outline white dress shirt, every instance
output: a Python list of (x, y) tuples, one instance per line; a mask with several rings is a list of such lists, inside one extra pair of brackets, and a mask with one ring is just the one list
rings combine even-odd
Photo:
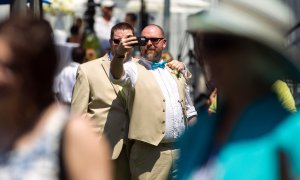
[[(179, 100), (180, 100), (178, 89), (176, 82), (170, 73), (166, 68), (162, 69), (163, 68), (158, 68), (154, 70), (151, 69), (151, 62), (141, 58), (141, 65), (142, 65), (152, 72), (165, 98), (166, 108), (166, 133), (164, 138), (161, 142), (173, 142), (177, 140), (179, 136), (183, 133), (186, 127), (184, 119), (184, 114), (182, 104)], [(129, 90), (127, 93), (130, 97), (130, 88), (135, 88), (136, 81), (138, 76), (136, 63), (132, 61), (127, 61), (129, 62), (124, 63), (124, 68), (125, 74), (118, 80), (114, 79), (110, 74), (110, 78), (113, 82), (122, 86)], [(185, 91), (186, 95), (186, 108), (187, 118), (197, 115), (196, 111), (192, 103), (187, 85)]]
[(80, 64), (76, 62), (72, 62), (62, 70), (56, 78), (55, 83), (55, 93), (57, 94), (57, 98), (61, 101), (67, 103), (71, 103), (72, 94), (76, 79), (76, 73), (79, 65)]

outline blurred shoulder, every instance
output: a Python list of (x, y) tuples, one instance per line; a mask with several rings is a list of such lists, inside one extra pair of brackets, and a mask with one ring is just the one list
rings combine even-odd
[(93, 138), (97, 137), (96, 131), (94, 131), (94, 126), (91, 121), (81, 116), (75, 115), (69, 117), (69, 120), (66, 126), (65, 131), (66, 136), (69, 137), (76, 139), (78, 139)]

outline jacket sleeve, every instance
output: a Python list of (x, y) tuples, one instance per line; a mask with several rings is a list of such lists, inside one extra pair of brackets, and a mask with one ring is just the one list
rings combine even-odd
[(76, 80), (73, 91), (71, 105), (71, 113), (80, 114), (86, 114), (88, 111), (88, 106), (90, 90), (89, 82), (87, 77), (85, 73), (79, 65), (76, 76)]

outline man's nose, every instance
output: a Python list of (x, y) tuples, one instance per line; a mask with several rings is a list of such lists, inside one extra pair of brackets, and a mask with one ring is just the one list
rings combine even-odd
[[(150, 45), (148, 44), (153, 45), (152, 41), (150, 40), (152, 39), (147, 39), (147, 43), (145, 44)], [(149, 44), (149, 42), (150, 42), (150, 43)]]

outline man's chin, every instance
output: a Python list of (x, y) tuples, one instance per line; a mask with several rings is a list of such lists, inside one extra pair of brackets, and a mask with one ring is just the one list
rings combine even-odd
[(155, 54), (147, 54), (146, 58), (147, 58), (148, 61), (152, 61), (155, 60), (155, 56), (156, 58)]

